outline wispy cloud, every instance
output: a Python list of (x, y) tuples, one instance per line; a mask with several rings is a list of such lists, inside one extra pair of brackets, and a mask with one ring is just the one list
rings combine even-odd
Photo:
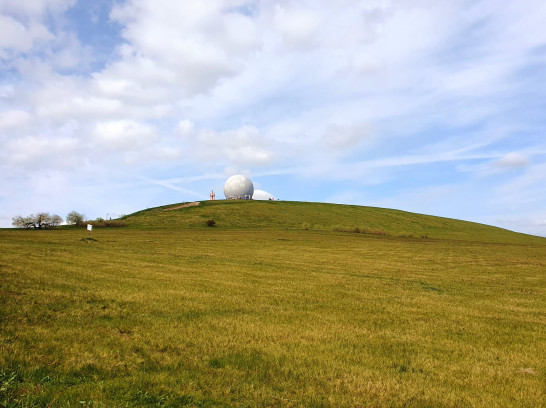
[(158, 180), (153, 179), (141, 176), (138, 176), (138, 178), (152, 184), (158, 185), (165, 188), (175, 191), (183, 193), (187, 195), (190, 195), (197, 198), (202, 199), (204, 198), (202, 193), (199, 193), (183, 187), (176, 185), (177, 183), (172, 181)]

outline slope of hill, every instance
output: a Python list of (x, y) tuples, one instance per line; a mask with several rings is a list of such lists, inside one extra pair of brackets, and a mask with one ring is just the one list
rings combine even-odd
[[(311, 203), (222, 201), (188, 205), (178, 204), (146, 210), (125, 217), (127, 228), (95, 228), (90, 234), (83, 228), (70, 227), (48, 230), (0, 230), (0, 407), (361, 407), (543, 407), (546, 372), (544, 328), (546, 324), (546, 239), (477, 224), (386, 209)], [(210, 229), (204, 222), (212, 217), (218, 226)], [(348, 233), (358, 227), (368, 233)]]
[(322, 231), (351, 232), (398, 237), (464, 240), (486, 242), (527, 243), (546, 244), (546, 239), (519, 233), (483, 224), (389, 209), (370, 207), (321, 203), (276, 201), (210, 201), (173, 204), (144, 210), (124, 217), (130, 227), (141, 229), (173, 229), (206, 228), (206, 220), (214, 219), (217, 227), (224, 229), (305, 229)]

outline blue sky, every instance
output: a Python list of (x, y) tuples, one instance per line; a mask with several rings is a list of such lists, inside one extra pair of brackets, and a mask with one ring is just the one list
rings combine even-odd
[(12, 217), (45, 210), (63, 216), (73, 209), (92, 217), (110, 217), (168, 203), (206, 199), (212, 188), (220, 198), (226, 178), (236, 173), (246, 174), (259, 188), (282, 200), (314, 201), (377, 206), (463, 219), (546, 236), (546, 31), (543, 27), (546, 3), (536, 0), (513, 2), (484, 1), (372, 0), (308, 1), (166, 0), (86, 1), (66, 0), (2, 0), (0, 8), (0, 227), (10, 227)]

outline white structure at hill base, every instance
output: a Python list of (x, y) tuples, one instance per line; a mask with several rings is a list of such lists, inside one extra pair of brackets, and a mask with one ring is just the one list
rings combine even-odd
[(246, 177), (242, 175), (236, 175), (229, 177), (224, 186), (224, 192), (226, 199), (252, 199), (254, 192), (254, 187), (251, 181)]

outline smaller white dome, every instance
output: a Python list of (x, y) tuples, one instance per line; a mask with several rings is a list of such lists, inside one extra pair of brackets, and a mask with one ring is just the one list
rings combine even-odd
[(253, 196), (253, 200), (275, 200), (274, 196), (270, 193), (266, 191), (258, 189), (255, 189), (254, 192)]
[(246, 177), (242, 175), (236, 175), (229, 177), (224, 186), (224, 192), (226, 199), (252, 199), (254, 192), (254, 187), (251, 181)]

